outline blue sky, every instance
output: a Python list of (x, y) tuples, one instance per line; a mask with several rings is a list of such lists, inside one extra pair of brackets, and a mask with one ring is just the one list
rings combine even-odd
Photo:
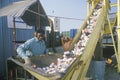
[[(48, 15), (63, 17), (73, 18), (82, 19), (86, 19), (87, 15), (87, 7), (86, 7), (87, 5), (86, 1), (88, 0), (40, 0), (41, 3), (46, 12), (47, 16)], [(79, 29), (83, 22), (83, 20), (76, 20), (66, 19), (60, 18), (60, 31), (69, 31), (71, 29)], [(114, 2), (117, 2), (117, 0), (111, 0), (112, 4)]]
[[(40, 0), (41, 3), (46, 12), (47, 15), (59, 16), (61, 17), (74, 18), (81, 19), (85, 19), (87, 14), (86, 4), (86, 0)], [(76, 20), (66, 19), (60, 18), (60, 31), (67, 31), (74, 28), (74, 29), (79, 28), (82, 23), (83, 23), (83, 20)], [(53, 12), (54, 10), (54, 14)]]

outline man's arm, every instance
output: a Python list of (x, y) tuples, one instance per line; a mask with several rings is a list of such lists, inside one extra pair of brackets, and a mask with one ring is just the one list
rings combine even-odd
[(21, 45), (17, 48), (17, 54), (23, 59), (28, 58), (26, 54), (26, 50), (24, 49), (23, 44)]
[(33, 40), (31, 39), (29, 40), (27, 40), (24, 44), (20, 45), (17, 49), (17, 52), (20, 57), (24, 59), (24, 58), (28, 58), (27, 53), (26, 55), (26, 50), (28, 54), (28, 51), (31, 52), (30, 49), (31, 45)]
[(25, 64), (30, 64), (30, 60), (26, 54), (26, 50), (29, 50), (31, 42), (30, 40), (28, 41), (27, 41), (23, 44), (18, 47), (17, 49), (17, 53), (21, 58), (25, 60)]

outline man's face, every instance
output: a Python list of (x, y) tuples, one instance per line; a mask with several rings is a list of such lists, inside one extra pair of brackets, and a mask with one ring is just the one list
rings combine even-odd
[(38, 33), (37, 36), (38, 41), (41, 41), (43, 39), (43, 35)]

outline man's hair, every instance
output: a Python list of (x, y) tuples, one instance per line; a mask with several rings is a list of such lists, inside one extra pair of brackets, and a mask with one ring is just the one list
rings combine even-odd
[(36, 30), (36, 33), (39, 33), (44, 34), (44, 32), (41, 28), (40, 30)]
[(38, 35), (43, 36), (44, 32), (41, 28), (40, 30), (36, 30), (36, 35)]

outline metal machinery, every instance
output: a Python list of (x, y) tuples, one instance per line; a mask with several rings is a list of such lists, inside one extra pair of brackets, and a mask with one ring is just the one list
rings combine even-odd
[[(99, 1), (103, 1), (103, 3), (104, 3), (100, 12), (100, 14), (98, 18), (97, 19), (96, 25), (95, 25), (90, 37), (88, 41), (87, 45), (86, 45), (82, 55), (77, 57), (77, 58), (70, 67), (68, 71), (66, 73), (60, 80), (84, 80), (85, 77), (90, 63), (95, 51), (97, 43), (100, 42), (100, 44), (98, 46), (113, 46), (115, 51), (116, 59), (117, 57), (118, 67), (118, 72), (120, 72), (120, 0), (117, 0), (117, 3), (115, 4), (110, 3), (109, 0), (88, 0), (88, 16), (85, 20), (83, 24), (80, 28), (77, 34), (74, 39), (70, 49), (73, 49), (73, 45), (78, 41), (81, 35), (83, 29), (86, 27), (87, 23), (87, 22), (90, 18), (90, 17), (94, 11), (95, 8)], [(26, 72), (30, 74), (35, 78), (39, 80), (51, 80), (47, 77), (42, 75), (38, 72), (33, 69), (29, 68), (29, 67), (24, 65), (12, 58), (10, 58), (7, 63), (8, 65), (8, 71), (12, 70), (9, 64), (15, 64), (16, 66), (16, 67), (13, 68), (17, 70), (17, 65), (18, 66), (20, 67)], [(109, 11), (111, 7), (116, 6), (117, 8), (116, 16), (113, 18), (112, 23), (109, 16)], [(112, 40), (112, 44), (103, 44), (102, 41), (104, 35), (105, 35), (108, 34), (110, 35)], [(116, 32), (117, 40), (115, 40), (113, 36), (114, 36), (115, 30)], [(16, 80), (19, 80), (18, 76), (17, 78), (17, 73), (15, 73), (16, 75)], [(102, 58), (101, 54), (96, 55), (101, 57), (99, 58)], [(14, 74), (10, 72), (9, 72), (9, 76), (10, 75)], [(114, 27), (116, 30), (115, 29), (113, 33), (113, 31)], [(117, 48), (116, 46), (115, 42), (116, 44), (117, 42)], [(91, 46), (92, 44), (92, 48)], [(10, 79), (12, 80), (12, 78)]]

